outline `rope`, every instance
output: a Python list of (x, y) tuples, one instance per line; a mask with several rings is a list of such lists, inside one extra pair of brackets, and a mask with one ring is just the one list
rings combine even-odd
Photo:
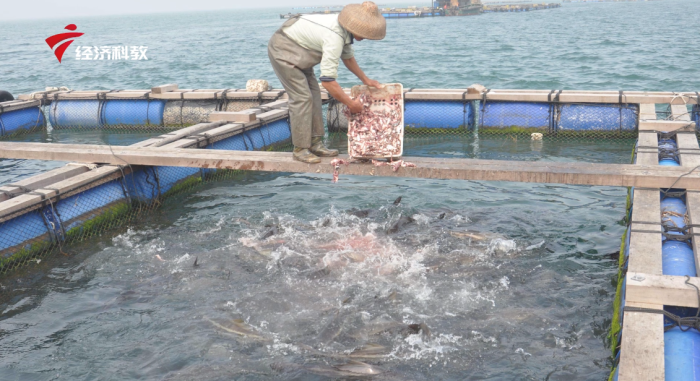
[(665, 192), (669, 192), (678, 182), (682, 178), (690, 174), (700, 168), (700, 165), (695, 167), (689, 171), (685, 173), (680, 175), (674, 182), (671, 186), (667, 188)]
[[(265, 118), (259, 118), (261, 125), (259, 128), (261, 132), (261, 137), (262, 135), (262, 128), (267, 126), (268, 144), (263, 146), (267, 147), (273, 144), (272, 139), (270, 132), (269, 123), (269, 119)], [(264, 137), (263, 135), (263, 144), (264, 142)]]
[(4, 106), (0, 105), (0, 136), (4, 136), (6, 133), (3, 118), (2, 120), (2, 115), (4, 112)]
[(490, 89), (484, 89), (486, 90), (482, 92), (481, 106), (480, 104), (481, 111), (479, 117), (479, 124), (483, 126), (483, 121), (486, 103), (487, 98), (487, 94), (492, 90)]
[(148, 92), (144, 94), (145, 99), (147, 100), (147, 105), (146, 122), (147, 126), (150, 126), (150, 102), (151, 104), (150, 96), (150, 92)]
[[(35, 195), (40, 196), (44, 208), (46, 205), (44, 201), (48, 201), (51, 208), (51, 214), (56, 220), (59, 225), (62, 237), (59, 237), (56, 232), (56, 225), (53, 221), (49, 220), (45, 213), (41, 213), (50, 234), (55, 240), (62, 255), (68, 256), (68, 254), (64, 252), (62, 247), (61, 240), (62, 238), (65, 239), (65, 232), (58, 211), (54, 205), (51, 197), (46, 197), (46, 195), (35, 191), (32, 191), (26, 194), (31, 195)], [(59, 192), (57, 189), (54, 189), (44, 188), (57, 192), (56, 198), (58, 202)], [(28, 189), (24, 187), (19, 187), (21, 188)]]
[(180, 121), (181, 127), (184, 127), (183, 116), (184, 99), (184, 92), (182, 92), (180, 93), (181, 97), (180, 114)]
[(468, 90), (464, 92), (463, 92), (462, 96), (463, 110), (463, 125), (467, 126), (467, 104), (466, 95), (468, 94)]
[(281, 98), (286, 92), (286, 90), (281, 90), (278, 94), (271, 102), (275, 102)]

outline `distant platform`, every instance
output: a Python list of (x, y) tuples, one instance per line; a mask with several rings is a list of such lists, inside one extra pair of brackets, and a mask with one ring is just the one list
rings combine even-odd
[[(444, 9), (436, 8), (386, 8), (380, 10), (382, 14), (385, 18), (410, 18), (433, 17), (439, 17), (447, 15)], [(327, 10), (323, 11), (319, 11), (299, 13), (303, 15), (328, 14), (339, 14), (341, 10)], [(285, 14), (280, 14), (280, 19), (287, 19), (296, 15), (298, 13), (289, 13)]]
[(561, 3), (544, 3), (540, 4), (515, 4), (493, 5), (484, 5), (483, 9), (483, 13), (506, 12), (519, 12), (539, 10), (557, 8), (561, 7)]

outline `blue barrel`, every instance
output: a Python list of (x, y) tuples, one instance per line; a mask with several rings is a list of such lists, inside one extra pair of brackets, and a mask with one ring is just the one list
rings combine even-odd
[(45, 119), (43, 113), (39, 107), (31, 107), (28, 108), (11, 111), (0, 114), (0, 135), (9, 135), (21, 130), (31, 130), (37, 127), (45, 125)]
[(76, 128), (99, 128), (101, 125), (100, 111), (101, 103), (99, 100), (62, 100), (52, 102), (49, 111), (49, 119), (53, 129)]
[(682, 242), (667, 240), (662, 244), (662, 258), (663, 274), (666, 275), (687, 276), (696, 277), (696, 272), (695, 263), (693, 251), (689, 244)]
[(462, 127), (472, 127), (475, 115), (473, 102), (464, 103), (460, 102), (432, 101), (410, 101), (405, 103), (404, 123), (407, 127), (418, 128), (435, 128), (454, 129)]
[[(105, 212), (100, 209), (118, 201), (122, 201), (126, 199), (125, 193), (121, 183), (121, 179), (117, 179), (87, 190), (76, 195), (61, 200), (55, 203), (55, 207), (63, 222), (66, 223), (78, 217), (85, 216), (86, 220)], [(65, 230), (81, 225), (83, 221), (74, 221), (68, 225), (64, 226)], [(85, 215), (91, 212), (95, 212), (92, 217)]]
[(692, 329), (684, 332), (676, 327), (664, 333), (665, 379), (671, 381), (694, 381), (700, 379), (700, 333)]
[[(29, 212), (4, 222), (2, 228), (2, 234), (0, 234), (0, 252), (11, 248), (16, 247), (15, 253), (23, 249), (29, 249), (31, 246), (31, 241), (39, 237), (44, 236), (49, 239), (47, 227), (40, 213), (34, 212)], [(26, 246), (18, 247), (17, 246), (26, 242)]]
[(200, 168), (176, 167), (167, 167), (163, 166), (161, 167), (155, 167), (158, 175), (161, 195), (164, 194), (183, 180), (191, 176), (200, 176)]
[(638, 110), (637, 106), (611, 104), (607, 105), (583, 104), (565, 104), (559, 106), (559, 116), (557, 126), (558, 130), (591, 131), (634, 131), (637, 127), (637, 120)]
[(109, 100), (104, 103), (102, 113), (102, 123), (104, 126), (127, 125), (137, 125), (141, 126), (150, 125), (163, 125), (163, 113), (166, 101), (162, 100)]
[[(289, 125), (287, 120), (283, 119), (254, 129), (255, 130), (260, 130), (264, 139), (266, 147), (267, 146), (274, 144), (283, 142), (287, 140), (291, 139), (291, 133)], [(252, 130), (250, 133), (254, 133)]]
[(506, 128), (510, 127), (529, 128), (549, 128), (551, 119), (551, 106), (547, 103), (500, 102), (490, 101), (486, 101), (481, 110), (480, 123), (480, 127), (495, 128)]
[(664, 159), (659, 160), (659, 165), (664, 166), (679, 166), (679, 163), (673, 159), (668, 158), (664, 158)]

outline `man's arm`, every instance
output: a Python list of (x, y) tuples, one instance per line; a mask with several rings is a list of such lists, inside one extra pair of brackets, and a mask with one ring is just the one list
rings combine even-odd
[(352, 99), (344, 92), (342, 88), (337, 81), (321, 81), (323, 86), (329, 93), (332, 97), (346, 105), (352, 113), (358, 113), (362, 111), (362, 104), (357, 100)]
[(385, 87), (379, 83), (379, 82), (375, 80), (369, 79), (359, 66), (355, 58), (352, 57), (347, 59), (343, 59), (343, 62), (346, 67), (361, 80), (363, 84), (374, 87), (379, 88)]

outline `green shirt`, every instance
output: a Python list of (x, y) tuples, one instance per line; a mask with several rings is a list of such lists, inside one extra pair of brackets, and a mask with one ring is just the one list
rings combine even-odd
[(322, 60), (320, 65), (321, 71), (321, 80), (329, 81), (337, 79), (338, 73), (339, 60), (351, 58), (355, 55), (352, 46), (352, 35), (338, 23), (338, 14), (324, 14), (322, 15), (307, 15), (301, 16), (297, 22), (290, 26), (284, 28), (282, 31), (294, 41), (304, 48), (322, 53)]

